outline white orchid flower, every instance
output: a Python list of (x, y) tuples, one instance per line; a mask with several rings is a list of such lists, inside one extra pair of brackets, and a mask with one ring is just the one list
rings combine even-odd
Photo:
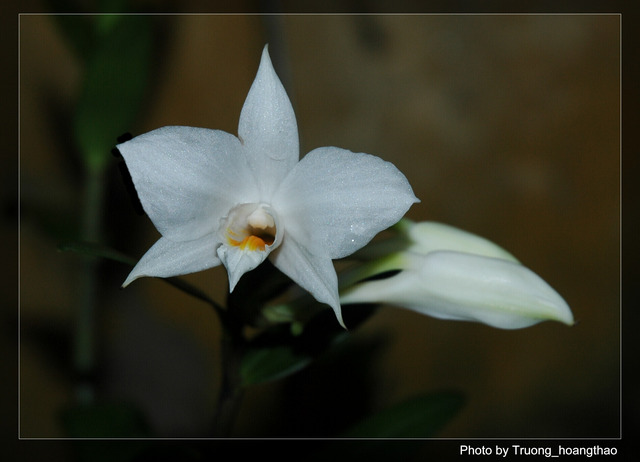
[(200, 128), (172, 126), (154, 130), (117, 146), (125, 161), (144, 209), (161, 235), (129, 274), (123, 286), (142, 276), (168, 277), (200, 271), (222, 264), (227, 268), (231, 292), (244, 273), (255, 268), (268, 257), (275, 266), (318, 300), (331, 306), (343, 327), (336, 275), (332, 260), (347, 256), (367, 244), (376, 234), (397, 222), (417, 199), (404, 175), (390, 163), (369, 154), (355, 153), (336, 147), (324, 147), (313, 150), (300, 160), (296, 119), (289, 98), (275, 72), (265, 45), (257, 74), (241, 111), (237, 137), (222, 131)]
[[(372, 245), (370, 251), (382, 256), (358, 268), (347, 276), (346, 287), (342, 290), (341, 300), (342, 304), (357, 303), (384, 303), (409, 309), (441, 319), (473, 321), (504, 329), (517, 329), (531, 326), (545, 320), (555, 320), (570, 325), (574, 323), (573, 314), (564, 299), (540, 277), (517, 261), (512, 255), (493, 243), (481, 237), (444, 224), (430, 222), (416, 223), (404, 219), (398, 227), (400, 235), (390, 241)], [(355, 281), (393, 270), (401, 270), (397, 274), (385, 279), (369, 280), (359, 283)], [(394, 253), (388, 253), (389, 249), (395, 249)], [(379, 252), (383, 247), (387, 253)]]

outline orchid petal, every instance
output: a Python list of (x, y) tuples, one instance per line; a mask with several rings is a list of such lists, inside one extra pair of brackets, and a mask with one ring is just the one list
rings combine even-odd
[(253, 170), (264, 201), (268, 200), (277, 186), (299, 159), (299, 150), (297, 124), (294, 112), (288, 96), (273, 67), (265, 45), (257, 74), (246, 99), (240, 115), (238, 133), (246, 154), (249, 166)]
[(406, 250), (412, 252), (422, 254), (426, 254), (434, 251), (449, 250), (519, 262), (514, 256), (496, 244), (480, 236), (449, 225), (435, 222), (424, 222), (414, 223), (405, 219), (402, 224), (411, 242)]
[(171, 277), (200, 271), (214, 267), (221, 263), (216, 254), (217, 239), (213, 233), (192, 241), (175, 241), (162, 237), (146, 252), (128, 276), (122, 286), (125, 287), (137, 278), (145, 276), (150, 277)]
[(390, 278), (362, 283), (345, 292), (341, 298), (342, 303), (380, 302), (402, 307), (441, 319), (474, 321), (505, 329), (516, 329), (530, 326), (545, 320), (555, 320), (570, 325), (574, 322), (570, 308), (561, 296), (543, 280), (533, 272), (520, 264), (505, 260), (451, 251), (436, 251), (426, 255), (406, 255), (412, 268), (405, 270)]
[(288, 231), (294, 231), (302, 239), (301, 243), (312, 249), (313, 253), (326, 255), (332, 258), (341, 258), (352, 253), (366, 244), (378, 233), (397, 222), (406, 212), (413, 203), (418, 202), (405, 176), (392, 164), (372, 155), (357, 153), (334, 147), (317, 148), (305, 156), (285, 179), (273, 199), (273, 204), (286, 224)]
[(328, 304), (334, 311), (341, 326), (345, 327), (342, 316), (338, 293), (337, 275), (331, 259), (326, 256), (321, 256), (310, 253), (308, 249), (297, 241), (296, 237), (287, 231), (283, 244), (269, 257), (273, 264), (302, 288), (310, 293), (319, 302)]
[(238, 199), (249, 201), (255, 197), (251, 175), (241, 154), (238, 139), (222, 131), (199, 128), (170, 126), (154, 130), (117, 146), (123, 156), (144, 209), (160, 233), (164, 236), (176, 240), (189, 240), (196, 239), (210, 232), (218, 226), (218, 221)]

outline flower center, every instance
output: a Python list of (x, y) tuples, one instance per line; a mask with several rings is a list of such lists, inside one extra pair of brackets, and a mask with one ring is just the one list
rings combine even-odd
[(276, 221), (272, 210), (265, 204), (242, 204), (232, 209), (223, 226), (224, 234), (228, 245), (250, 251), (265, 251), (266, 247), (274, 245), (276, 240), (277, 232)]

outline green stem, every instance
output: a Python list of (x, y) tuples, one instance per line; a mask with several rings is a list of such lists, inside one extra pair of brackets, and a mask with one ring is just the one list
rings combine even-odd
[(367, 261), (356, 265), (343, 271), (339, 274), (339, 288), (341, 293), (351, 288), (357, 283), (365, 279), (375, 275), (380, 274), (386, 271), (401, 270), (407, 267), (407, 257), (400, 252), (396, 252), (371, 261)]
[(229, 325), (223, 322), (223, 326), (221, 346), (221, 374), (222, 378), (214, 422), (214, 437), (226, 438), (230, 436), (232, 432), (234, 422), (238, 412), (243, 394), (243, 390), (241, 386), (240, 365), (242, 356), (244, 349), (244, 340), (237, 330), (229, 328)]
[[(97, 276), (97, 260), (88, 257), (81, 265), (79, 279), (79, 295), (76, 318), (74, 345), (74, 368), (79, 379), (76, 390), (76, 398), (79, 403), (88, 403), (92, 401), (94, 391), (91, 377), (95, 368), (95, 331)], [(83, 239), (90, 242), (100, 242), (101, 234), (102, 218), (105, 189), (104, 170), (100, 168), (92, 168), (89, 163), (86, 170), (84, 198), (81, 229)]]

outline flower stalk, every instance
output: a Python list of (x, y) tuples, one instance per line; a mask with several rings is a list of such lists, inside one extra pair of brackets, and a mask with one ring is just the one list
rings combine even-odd
[[(86, 404), (92, 402), (94, 393), (92, 378), (95, 367), (96, 354), (95, 327), (97, 304), (97, 282), (98, 260), (89, 257), (82, 260), (78, 279), (79, 295), (76, 316), (73, 365), (78, 379), (76, 386), (76, 400), (81, 404)], [(105, 190), (104, 168), (88, 162), (85, 168), (85, 188), (81, 227), (82, 239), (88, 242), (100, 242), (101, 238)]]
[(243, 390), (241, 386), (240, 366), (245, 346), (245, 342), (239, 330), (231, 328), (228, 324), (222, 323), (221, 358), (220, 364), (221, 378), (220, 387), (214, 419), (214, 437), (223, 438), (231, 436), (235, 419), (239, 410), (243, 394)]

